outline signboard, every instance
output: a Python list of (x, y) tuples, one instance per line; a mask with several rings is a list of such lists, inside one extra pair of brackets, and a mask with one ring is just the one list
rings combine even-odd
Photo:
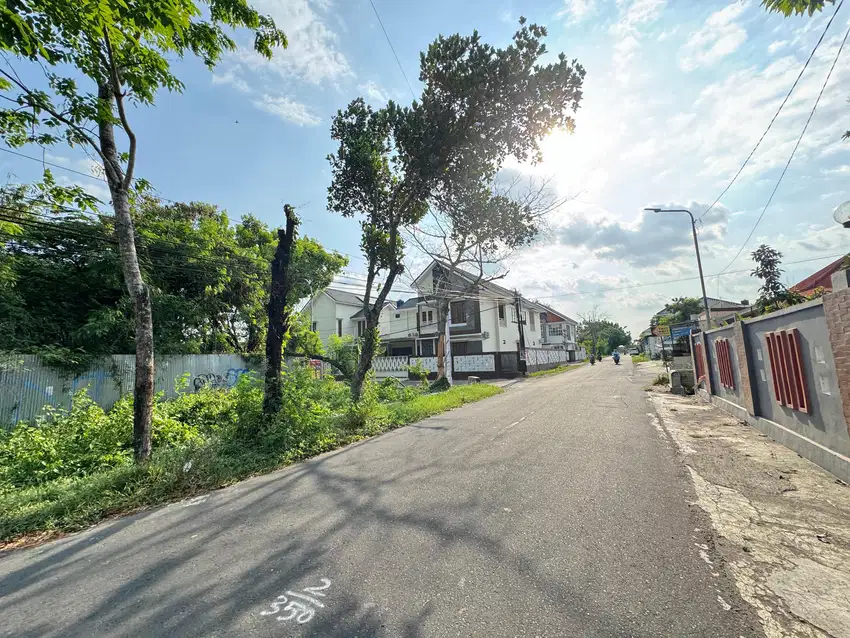
[[(679, 327), (673, 327), (671, 331), (671, 336), (674, 338), (686, 337), (690, 335), (691, 327), (689, 326), (681, 326)], [(669, 326), (666, 327), (670, 330)]]
[(659, 325), (654, 328), (654, 332), (656, 336), (663, 337), (671, 337), (671, 331), (669, 325)]

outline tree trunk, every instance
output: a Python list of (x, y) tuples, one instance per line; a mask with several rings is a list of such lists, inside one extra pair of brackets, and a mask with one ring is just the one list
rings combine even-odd
[(357, 365), (351, 381), (351, 393), (352, 399), (355, 403), (360, 400), (364, 383), (367, 375), (371, 368), (373, 359), (378, 345), (378, 338), (379, 310), (373, 317), (371, 311), (367, 316), (365, 330), (362, 336), (361, 349)]
[(286, 229), (278, 229), (278, 245), (271, 266), (271, 281), (268, 311), (268, 329), (266, 339), (266, 364), (263, 409), (264, 416), (268, 418), (276, 416), (280, 410), (282, 397), (281, 384), (281, 373), (283, 342), (289, 327), (289, 316), (287, 306), (287, 299), (291, 285), (288, 276), (288, 272), (298, 220), (293, 207), (285, 205)]
[[(99, 125), (100, 148), (105, 160), (105, 170), (114, 208), (116, 233), (118, 241), (123, 277), (129, 294), (133, 300), (135, 320), (135, 369), (133, 437), (134, 455), (136, 462), (146, 462), (151, 456), (151, 429), (155, 380), (153, 326), (150, 294), (141, 273), (136, 252), (133, 221), (131, 216), (128, 190), (123, 181), (123, 172), (115, 143), (113, 124), (102, 121)], [(108, 87), (100, 86), (99, 97), (112, 105), (111, 93)]]
[(368, 301), (364, 302), (365, 316), (365, 331), (362, 338), (361, 347), (358, 363), (351, 381), (351, 395), (354, 402), (359, 401), (362, 394), (362, 390), (367, 374), (371, 368), (373, 359), (378, 345), (379, 338), (378, 331), (380, 315), (384, 304), (398, 274), (402, 270), (401, 266), (390, 268), (380, 292), (375, 299), (373, 304), (369, 306)]
[(450, 301), (442, 299), (437, 299), (436, 304), (438, 341), (437, 348), (437, 380), (446, 377), (446, 366), (445, 345), (446, 325)]

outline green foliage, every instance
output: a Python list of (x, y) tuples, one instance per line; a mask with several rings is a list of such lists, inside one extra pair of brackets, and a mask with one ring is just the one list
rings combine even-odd
[(649, 356), (646, 354), (641, 354), (637, 355), (633, 355), (631, 358), (633, 365), (635, 365), (649, 361)]
[(620, 345), (629, 345), (632, 341), (630, 332), (618, 324), (607, 319), (601, 318), (594, 320), (585, 319), (578, 325), (578, 342), (590, 353), (595, 353), (600, 358), (608, 355)]
[(428, 369), (422, 364), (421, 360), (417, 360), (414, 364), (408, 366), (408, 372), (418, 379), (423, 386), (427, 388), (428, 382), (427, 376), (433, 371)]
[(584, 364), (563, 364), (554, 368), (546, 370), (541, 370), (529, 373), (528, 377), (536, 377), (553, 375), (558, 374), (572, 370), (582, 366)]
[(428, 386), (428, 391), (432, 393), (439, 392), (443, 392), (449, 390), (451, 387), (447, 377), (444, 376), (437, 379)]
[(762, 285), (759, 290), (760, 294), (756, 304), (762, 307), (778, 303), (786, 289), (781, 280), (781, 276), (784, 271), (780, 268), (782, 253), (762, 243), (752, 254), (752, 258), (756, 265), (751, 275), (762, 280)]
[[(119, 119), (113, 112), (111, 101), (115, 99), (120, 103), (126, 95), (135, 104), (152, 105), (159, 89), (182, 92), (184, 84), (170, 71), (171, 60), (189, 53), (196, 55), (209, 67), (213, 67), (224, 53), (235, 49), (236, 43), (230, 36), (232, 28), (244, 27), (254, 31), (254, 49), (266, 57), (271, 57), (273, 47), (286, 46), (286, 39), (270, 17), (259, 14), (244, 0), (209, 0), (199, 3), (189, 0), (155, 3), (138, 0), (17, 0), (0, 7), (0, 46), (6, 52), (37, 64), (44, 74), (45, 87), (27, 86), (6, 58), (7, 70), (0, 70), (0, 88), (14, 107), (0, 108), (0, 133), (9, 145), (20, 146), (31, 142), (48, 145), (63, 141), (72, 146), (88, 144), (98, 149), (88, 129), (101, 124), (122, 126), (129, 132), (122, 107)], [(98, 94), (97, 85), (107, 88), (108, 103)], [(130, 158), (134, 159), (135, 139), (131, 137)], [(89, 80), (88, 86), (81, 82), (80, 74)]]
[[(262, 352), (265, 337), (270, 270), (276, 239), (267, 226), (250, 215), (233, 225), (225, 212), (212, 205), (200, 203), (162, 205), (148, 198), (140, 198), (134, 208), (138, 258), (145, 278), (152, 290), (155, 342), (160, 353)], [(18, 215), (24, 223), (14, 243), (0, 245), (0, 265), (8, 274), (6, 286), (0, 285), (0, 350), (40, 354), (71, 370), (87, 369), (99, 355), (134, 352), (133, 308), (122, 279), (112, 217), (64, 214), (47, 223), (35, 217), (36, 211), (24, 211)], [(301, 238), (296, 241), (293, 264), (296, 277), (290, 298), (293, 305), (314, 291), (327, 286), (348, 261), (342, 255), (327, 252), (313, 239)]]
[[(379, 405), (377, 417), (366, 415), (364, 428), (346, 431), (336, 426), (335, 417), (299, 422), (292, 431), (287, 429), (283, 418), (271, 431), (272, 437), (248, 446), (243, 440), (214, 437), (202, 444), (157, 450), (148, 464), (134, 465), (128, 460), (94, 473), (80, 474), (19, 488), (0, 489), (0, 544), (33, 532), (78, 530), (109, 516), (222, 487), (256, 474), (266, 472), (379, 432), (404, 425), (502, 392), (500, 388), (485, 384), (455, 387), (447, 392), (417, 396), (407, 401)], [(245, 405), (238, 405), (244, 400), (254, 403), (259, 414), (263, 390), (255, 395), (250, 385), (245, 385), (249, 392), (219, 391), (219, 395), (235, 395), (236, 413), (241, 419)], [(204, 401), (215, 402), (211, 394), (204, 394)]]
[(669, 385), (669, 378), (667, 374), (658, 374), (651, 384), (654, 386)]
[(697, 315), (703, 312), (704, 305), (701, 299), (685, 297), (673, 298), (671, 302), (665, 305), (665, 310), (670, 313), (657, 318), (654, 325), (663, 325), (683, 323), (690, 321), (692, 315)]
[(835, 0), (762, 0), (761, 4), (770, 12), (778, 12), (788, 16), (795, 14), (797, 15), (806, 14), (811, 17), (815, 12), (823, 10), (824, 6), (827, 1), (834, 5)]
[[(540, 161), (540, 141), (556, 128), (574, 129), (572, 114), (578, 108), (585, 71), (576, 61), (569, 62), (562, 53), (551, 64), (543, 64), (545, 28), (521, 20), (511, 45), (500, 49), (484, 43), (477, 32), (469, 36), (453, 35), (436, 39), (420, 57), (420, 79), (425, 86), (420, 100), (405, 108), (392, 101), (376, 111), (359, 97), (334, 116), (330, 135), (339, 147), (328, 158), (333, 179), (328, 190), (328, 209), (345, 217), (361, 218), (361, 245), (371, 282), (378, 273), (386, 273), (377, 294), (368, 288), (367, 332), (360, 355), (367, 370), (373, 356), (372, 345), (378, 314), (398, 275), (403, 271), (404, 244), (400, 232), (417, 224), (427, 212), (429, 201), (436, 196), (452, 201), (493, 203), (487, 189), (509, 155), (522, 160)], [(362, 379), (354, 378), (352, 389), (356, 396)]]

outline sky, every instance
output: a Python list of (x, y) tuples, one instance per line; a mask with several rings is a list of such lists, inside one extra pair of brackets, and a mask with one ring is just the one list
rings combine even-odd
[[(355, 279), (366, 270), (359, 249), (359, 224), (326, 211), (329, 153), (335, 149), (328, 133), (333, 115), (359, 95), (376, 107), (391, 99), (408, 104), (421, 89), (418, 79), (419, 53), (440, 34), (478, 32), (493, 45), (507, 45), (521, 15), (548, 28), (547, 50), (578, 59), (587, 72), (574, 134), (555, 132), (542, 143), (543, 162), (534, 166), (508, 161), (507, 168), (550, 182), (566, 202), (549, 216), (547, 233), (535, 244), (511, 256), (504, 284), (575, 317), (595, 306), (637, 335), (671, 297), (700, 295), (690, 224), (685, 215), (646, 213), (644, 206), (687, 207), (700, 218), (729, 183), (767, 127), (825, 27), (833, 8), (811, 18), (767, 14), (756, 0), (531, 0), (373, 1), (398, 56), (398, 64), (368, 0), (258, 0), (255, 8), (273, 16), (290, 41), (270, 62), (251, 52), (246, 32), (236, 36), (246, 46), (227, 56), (212, 73), (196, 60), (175, 61), (174, 70), (187, 86), (183, 94), (160, 93), (155, 106), (130, 113), (139, 141), (138, 175), (149, 180), (163, 197), (177, 201), (206, 201), (226, 209), (233, 219), (251, 213), (272, 225), (283, 224), (283, 203), (295, 204), (303, 219), (302, 232), (351, 257), (348, 271)], [(781, 184), (749, 242), (745, 243), (795, 146), (850, 23), (850, 8), (839, 13), (796, 89), (739, 179), (701, 221), (699, 234), (708, 295), (736, 301), (757, 298), (758, 281), (752, 278), (750, 252), (764, 242), (783, 252), (786, 284), (792, 284), (850, 250), (850, 234), (832, 221), (832, 208), (850, 198), (850, 142), (840, 138), (850, 127), (850, 50), (843, 51)], [(42, 165), (0, 153), (0, 169), (17, 181), (38, 180)], [(86, 173), (95, 170), (87, 157), (59, 145), (45, 152), (48, 160)], [(108, 202), (105, 184), (57, 169), (54, 174), (65, 183), (81, 183)], [(421, 260), (411, 254), (410, 268), (421, 267)], [(41, 158), (41, 148), (23, 150)]]

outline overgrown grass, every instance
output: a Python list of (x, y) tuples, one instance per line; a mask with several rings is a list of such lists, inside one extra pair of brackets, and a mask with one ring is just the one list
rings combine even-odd
[(638, 355), (633, 355), (631, 358), (633, 365), (640, 363), (644, 363), (649, 361), (649, 356), (645, 354), (640, 354)]
[[(363, 403), (366, 407), (352, 419), (352, 409), (337, 385), (318, 381), (305, 383), (289, 400), (285, 422), (269, 425), (254, 439), (238, 437), (240, 419), (251, 419), (259, 399), (258, 388), (245, 386), (230, 393), (210, 393), (207, 400), (191, 395), (176, 406), (160, 403), (178, 423), (177, 416), (191, 422), (199, 435), (173, 445), (160, 445), (149, 464), (141, 466), (132, 464), (126, 454), (83, 472), (75, 466), (58, 478), (26, 481), (19, 476), (15, 485), (9, 479), (0, 485), (0, 547), (35, 533), (49, 534), (80, 530), (108, 517), (198, 494), (234, 483), (253, 475), (265, 473), (342, 446), (502, 392), (501, 388), (485, 384), (457, 386), (440, 393), (411, 393), (409, 388), (391, 389), (388, 384), (372, 386)], [(102, 428), (103, 417), (97, 414), (90, 402), (83, 401), (87, 419), (93, 415)], [(309, 395), (318, 392), (333, 405), (334, 410), (315, 402)], [(219, 417), (226, 422), (219, 424), (209, 402), (219, 402)], [(196, 427), (201, 419), (215, 432)], [(82, 413), (68, 416), (66, 420), (82, 420)], [(45, 437), (51, 429), (43, 424)], [(69, 425), (60, 419), (63, 429)], [(304, 378), (292, 382), (303, 384)]]
[(651, 384), (655, 386), (669, 385), (669, 378), (667, 374), (658, 374)]
[(558, 367), (552, 369), (535, 371), (536, 372), (529, 373), (528, 377), (536, 377), (552, 375), (562, 373), (582, 366), (582, 363), (575, 364), (558, 365)]

